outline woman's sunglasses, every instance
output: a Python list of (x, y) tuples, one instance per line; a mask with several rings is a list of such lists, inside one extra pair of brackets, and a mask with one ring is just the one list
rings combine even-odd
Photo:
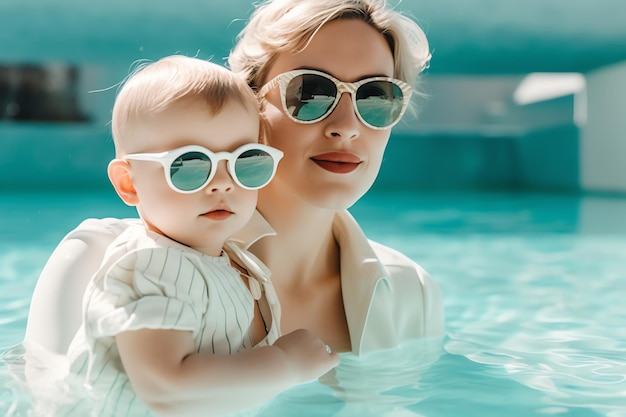
[(270, 90), (278, 85), (280, 90), (282, 106), (289, 118), (296, 122), (307, 124), (320, 121), (330, 115), (337, 105), (343, 92), (350, 93), (355, 112), (359, 119), (368, 127), (379, 130), (391, 128), (400, 120), (408, 106), (413, 89), (406, 83), (400, 80), (388, 77), (371, 77), (352, 83), (342, 82), (326, 73), (314, 70), (295, 70), (280, 74), (264, 85), (259, 92), (259, 97), (263, 98)]
[(182, 193), (192, 193), (203, 188), (212, 180), (216, 173), (219, 161), (226, 160), (229, 173), (235, 182), (244, 189), (255, 190), (263, 187), (269, 183), (275, 174), (279, 160), (283, 157), (283, 152), (275, 148), (261, 144), (251, 143), (242, 146), (232, 152), (222, 152), (214, 153), (201, 146), (191, 145), (160, 153), (140, 153), (124, 155), (123, 159), (153, 161), (158, 162), (163, 166), (167, 183), (175, 191)]

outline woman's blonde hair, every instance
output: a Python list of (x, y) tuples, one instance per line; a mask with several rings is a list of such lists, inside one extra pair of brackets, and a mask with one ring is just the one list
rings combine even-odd
[(390, 46), (394, 59), (394, 77), (403, 80), (416, 88), (418, 74), (427, 67), (430, 59), (429, 45), (425, 34), (416, 23), (399, 12), (387, 6), (385, 0), (268, 0), (257, 6), (248, 23), (239, 35), (237, 44), (231, 52), (228, 61), (229, 67), (237, 74), (245, 79), (252, 88), (259, 88), (266, 80), (267, 72), (278, 54), (282, 52), (296, 53), (304, 49), (324, 24), (339, 19), (360, 19), (377, 29), (386, 39)]
[(121, 150), (128, 133), (135, 122), (143, 122), (148, 118), (156, 116), (182, 100), (193, 99), (205, 103), (210, 114), (217, 114), (225, 105), (233, 100), (254, 112), (258, 112), (258, 102), (253, 92), (242, 79), (224, 67), (201, 59), (178, 55), (163, 58), (155, 62), (139, 64), (123, 82), (116, 98), (112, 114), (112, 133), (117, 150)]

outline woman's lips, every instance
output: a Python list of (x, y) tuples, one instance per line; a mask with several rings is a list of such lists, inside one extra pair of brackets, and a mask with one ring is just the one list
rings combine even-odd
[(312, 161), (322, 168), (330, 172), (342, 174), (345, 173), (349, 173), (353, 171), (359, 166), (362, 161), (359, 157), (351, 153), (335, 152), (330, 152), (311, 157)]

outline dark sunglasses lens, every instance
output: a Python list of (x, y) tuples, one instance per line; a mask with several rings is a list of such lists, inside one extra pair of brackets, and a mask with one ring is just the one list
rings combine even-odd
[(211, 171), (212, 163), (208, 156), (200, 152), (188, 152), (177, 158), (172, 164), (170, 168), (170, 175), (172, 184), (181, 191), (192, 191), (201, 187), (206, 181)]
[(274, 158), (268, 153), (260, 149), (252, 149), (242, 153), (236, 160), (234, 170), (239, 182), (246, 187), (255, 189), (263, 187), (271, 180), (274, 170)]
[(400, 87), (395, 83), (388, 81), (371, 81), (359, 87), (356, 94), (356, 101), (358, 111), (363, 120), (375, 127), (383, 128), (389, 126), (395, 122), (401, 114), (403, 110), (403, 93)]
[(313, 121), (322, 117), (328, 112), (336, 98), (337, 92), (336, 85), (330, 80), (322, 76), (315, 74), (303, 74), (295, 77), (288, 83), (285, 94), (285, 101), (287, 110), (295, 119), (303, 121)]

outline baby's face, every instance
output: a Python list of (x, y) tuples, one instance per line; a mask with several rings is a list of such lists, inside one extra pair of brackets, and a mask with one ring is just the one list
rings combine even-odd
[[(226, 160), (219, 161), (214, 175), (208, 184), (193, 193), (181, 193), (171, 188), (166, 179), (163, 165), (153, 161), (131, 160), (131, 175), (139, 200), (138, 211), (150, 229), (211, 256), (219, 256), (224, 241), (247, 223), (255, 210), (258, 191), (243, 188), (230, 176)], [(218, 114), (211, 114), (204, 103), (193, 101), (187, 101), (175, 105), (151, 119), (137, 124), (132, 130), (133, 146), (131, 153), (154, 153), (163, 152), (190, 145), (202, 146), (214, 153), (231, 152), (243, 145), (258, 142), (259, 128), (259, 118), (256, 113), (235, 101), (226, 104)]]

